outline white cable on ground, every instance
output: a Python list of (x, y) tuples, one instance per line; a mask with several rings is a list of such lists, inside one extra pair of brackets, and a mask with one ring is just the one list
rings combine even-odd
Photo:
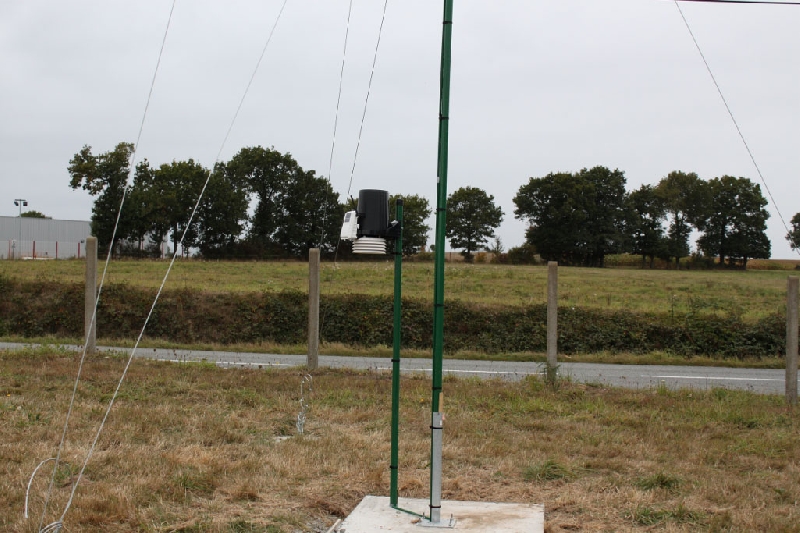
[(28, 513), (28, 506), (30, 489), (33, 482), (35, 476), (39, 469), (45, 464), (50, 461), (55, 461), (55, 458), (51, 458), (41, 461), (39, 464), (34, 470), (31, 476), (27, 485), (25, 501), (24, 512), (24, 518), (27, 519), (29, 518)]
[(42, 530), (41, 528), (40, 533), (59, 533), (63, 527), (63, 523), (61, 522), (55, 522), (45, 526)]
[[(187, 232), (184, 231), (178, 244), (173, 252), (172, 258), (140, 332), (127, 360), (125, 367), (99, 426), (92, 443), (72, 488), (69, 499), (59, 520), (42, 529), (40, 524), (40, 533), (56, 533), (60, 531), (65, 517), (74, 499), (75, 494), (84, 473), (87, 465), (93, 454), (100, 436), (126, 376), (150, 319), (176, 260), (178, 249), (183, 247), (183, 243)], [(215, 164), (219, 161), (219, 158), (252, 83), (268, 45), (271, 40), (278, 22), (288, 0), (284, 0), (283, 4), (271, 31), (243, 95), (227, 133), (219, 150)], [(191, 226), (208, 185), (212, 172), (208, 176), (193, 208), (186, 227)], [(84, 346), (84, 352), (81, 362), (82, 366), (86, 351)], [(75, 392), (73, 392), (73, 403), (75, 396)], [(171, 20), (172, 10), (169, 15)], [(77, 389), (77, 379), (75, 389)], [(71, 412), (72, 402), (70, 406)]]
[[(679, 0), (674, 0), (675, 5), (696, 47), (727, 112), (730, 117), (737, 132), (749, 156), (773, 206), (780, 220), (789, 235), (791, 232), (777, 204), (746, 140), (719, 85), (703, 52), (679, 4)], [(800, 254), (800, 248), (795, 250)], [(753, 2), (756, 3), (766, 3), (764, 2)]]

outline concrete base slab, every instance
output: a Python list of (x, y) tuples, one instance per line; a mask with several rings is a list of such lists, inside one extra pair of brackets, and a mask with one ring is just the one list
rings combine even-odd
[[(462, 532), (525, 533), (540, 533), (544, 531), (544, 506), (540, 504), (496, 503), (456, 501), (443, 501), (441, 511), (441, 524), (446, 529)], [(388, 497), (366, 496), (346, 519), (333, 530), (337, 533), (374, 533), (378, 531), (392, 531), (397, 533), (430, 531), (430, 523), (417, 515), (429, 514), (429, 499), (419, 499), (399, 498), (398, 503), (399, 510), (391, 508)], [(452, 514), (454, 525), (450, 526)]]

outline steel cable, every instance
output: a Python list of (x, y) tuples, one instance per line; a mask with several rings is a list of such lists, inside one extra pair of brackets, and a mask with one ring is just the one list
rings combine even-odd
[[(127, 178), (108, 249), (93, 311), (86, 337), (67, 413), (61, 438), (56, 456), (53, 471), (46, 495), (43, 509), (38, 529), (45, 532), (52, 524), (43, 530), (42, 528), (51, 496), (60, 459), (66, 437), (69, 422), (77, 393), (77, 390), (86, 356), (89, 337), (96, 321), (97, 311), (101, 296), (121, 216), (128, 190), (128, 183), (135, 168), (136, 156), (137, 151), (143, 131), (153, 92), (170, 28), (177, 0), (173, 0), (169, 13), (156, 64), (147, 97), (135, 144), (131, 153)], [(59, 525), (56, 531), (61, 529)]]
[[(685, 25), (706, 68), (726, 110), (732, 121), (735, 128), (758, 175), (777, 214), (787, 233), (791, 233), (788, 225), (785, 220), (775, 199), (748, 144), (730, 107), (712, 70), (678, 2), (688, 0), (674, 0), (674, 3)], [(795, 251), (800, 255), (800, 249), (795, 248)], [(755, 3), (769, 3), (767, 2), (752, 2)], [(731, 3), (744, 3), (742, 2), (728, 2)]]
[[(59, 520), (48, 525), (42, 530), (42, 524), (46, 511), (46, 504), (39, 527), (40, 533), (59, 532), (63, 526), (63, 521), (73, 501), (77, 488), (96, 447), (97, 443), (129, 369), (133, 359), (177, 257), (178, 249), (183, 247), (184, 240), (187, 232), (185, 230), (178, 244), (173, 251), (173, 255), (135, 344), (127, 360), (125, 367), (107, 407), (105, 413), (71, 491), (69, 499)], [(284, 0), (258, 60), (221, 145), (216, 158), (215, 165), (218, 161), (248, 93), (286, 5), (289, 0)], [(74, 402), (81, 371), (86, 355), (85, 343), (78, 372), (59, 450), (48, 494), (48, 500), (54, 481), (59, 458), (66, 435), (68, 421)], [(199, 194), (188, 221), (187, 227), (191, 226), (208, 185), (212, 172), (210, 172)], [(156, 68), (156, 74), (160, 63), (176, 0), (173, 2)], [(110, 257), (112, 248), (110, 245), (100, 287), (102, 287)], [(156, 78), (154, 74), (145, 110), (146, 115)], [(144, 123), (143, 117), (133, 154), (138, 145)], [(124, 202), (124, 196), (117, 215), (117, 226), (119, 221)], [(97, 306), (95, 306), (91, 324), (96, 320)], [(132, 161), (131, 168), (135, 166)], [(114, 236), (117, 228), (115, 225)], [(98, 303), (100, 294), (98, 291)]]

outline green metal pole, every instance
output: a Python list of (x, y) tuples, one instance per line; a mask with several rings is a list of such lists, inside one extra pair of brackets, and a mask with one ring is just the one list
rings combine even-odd
[(433, 395), (432, 412), (438, 412), (442, 382), (442, 372), (444, 297), (444, 273), (446, 226), (448, 161), (450, 69), (453, 0), (445, 0), (441, 65), (439, 131), (437, 203), (436, 220), (434, 289), (433, 376)]
[(430, 502), (431, 522), (438, 523), (440, 518), (441, 496), (441, 420), (440, 407), (442, 388), (443, 335), (444, 311), (444, 273), (447, 195), (450, 80), (453, 0), (444, 0), (444, 12), (441, 55), (440, 92), (437, 200), (435, 246), (434, 292), (433, 370), (432, 384), (431, 495)]
[(400, 233), (395, 242), (394, 299), (393, 352), (392, 397), (391, 444), (390, 477), (390, 505), (396, 509), (398, 503), (398, 484), (399, 454), (398, 450), (399, 430), (399, 401), (400, 379), (400, 354), (401, 330), (402, 244), (403, 220), (403, 199), (396, 199), (396, 219), (400, 226)]

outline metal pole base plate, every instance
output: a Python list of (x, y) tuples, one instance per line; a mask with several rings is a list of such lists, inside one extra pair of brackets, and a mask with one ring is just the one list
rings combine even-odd
[(421, 519), (417, 524), (417, 526), (427, 528), (450, 529), (454, 529), (456, 525), (457, 521), (452, 515), (448, 520), (442, 520), (436, 523), (432, 522), (428, 519)]

